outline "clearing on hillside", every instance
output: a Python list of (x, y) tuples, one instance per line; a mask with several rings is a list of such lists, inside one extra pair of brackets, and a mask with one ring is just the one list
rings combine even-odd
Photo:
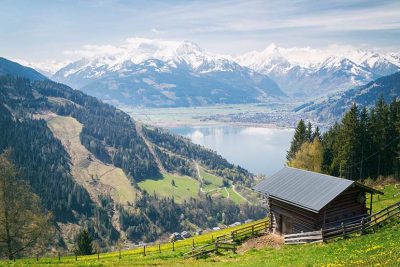
[(183, 202), (183, 200), (191, 197), (196, 198), (198, 197), (198, 193), (200, 189), (200, 183), (196, 180), (188, 176), (183, 176), (172, 174), (166, 173), (162, 173), (162, 179), (147, 179), (139, 182), (138, 185), (140, 188), (146, 191), (150, 194), (154, 194), (165, 197), (169, 197), (173, 196), (177, 202)]
[(132, 185), (129, 179), (121, 169), (110, 165), (105, 164), (99, 160), (81, 144), (80, 135), (83, 125), (74, 118), (54, 115), (47, 121), (48, 126), (53, 133), (62, 143), (71, 157), (72, 169), (72, 173), (78, 183), (85, 187), (88, 191), (93, 201), (99, 202), (99, 195), (109, 195), (117, 202), (124, 205), (128, 202), (134, 203), (137, 191)]

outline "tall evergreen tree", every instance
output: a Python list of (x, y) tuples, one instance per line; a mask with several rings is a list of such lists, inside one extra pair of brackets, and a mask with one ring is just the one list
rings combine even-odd
[(320, 130), (318, 126), (316, 126), (314, 133), (312, 135), (312, 140), (313, 142), (316, 138), (318, 141), (321, 141), (322, 137), (321, 136)]
[(311, 143), (313, 140), (313, 136), (312, 125), (310, 121), (307, 124), (306, 134), (306, 138), (307, 142)]
[(334, 169), (339, 169), (339, 175), (346, 178), (351, 179), (355, 179), (358, 168), (357, 169), (359, 150), (360, 146), (358, 138), (359, 134), (359, 113), (357, 105), (353, 105), (348, 113), (346, 113), (342, 120), (338, 135), (333, 146), (334, 150), (334, 159), (332, 163)]
[(79, 255), (89, 255), (93, 254), (93, 246), (92, 241), (93, 243), (93, 239), (90, 235), (89, 232), (85, 229), (78, 235), (76, 243), (77, 243), (76, 253)]
[(288, 162), (294, 159), (297, 151), (299, 150), (302, 144), (308, 140), (307, 137), (307, 129), (305, 124), (303, 120), (301, 119), (298, 123), (295, 132), (294, 136), (291, 142), (291, 145), (286, 157)]
[(388, 156), (387, 149), (386, 151), (389, 135), (388, 137), (389, 117), (389, 110), (388, 106), (385, 102), (382, 95), (378, 100), (375, 106), (371, 111), (371, 128), (370, 128), (372, 136), (372, 147), (376, 154), (374, 157), (375, 164), (373, 165), (374, 171), (374, 176), (377, 177), (380, 175), (387, 175)]

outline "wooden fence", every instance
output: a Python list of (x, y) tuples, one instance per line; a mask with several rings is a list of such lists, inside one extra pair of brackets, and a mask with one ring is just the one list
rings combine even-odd
[(227, 234), (216, 237), (215, 242), (198, 247), (192, 247), (192, 250), (185, 253), (183, 257), (198, 257), (222, 250), (236, 251), (237, 244), (245, 239), (259, 235), (268, 231), (269, 222), (267, 219), (262, 221), (258, 222), (248, 226), (234, 230)]
[(284, 235), (284, 243), (287, 244), (297, 244), (312, 243), (316, 243), (323, 242), (323, 237), (322, 232), (320, 229), (319, 231), (307, 232), (294, 234), (290, 234)]
[(340, 225), (328, 228), (322, 229), (319, 231), (309, 232), (296, 234), (292, 234), (284, 235), (285, 244), (299, 244), (315, 242), (321, 242), (341, 237), (345, 237), (351, 234), (358, 233), (363, 234), (372, 229), (377, 228), (385, 222), (390, 219), (396, 216), (400, 218), (400, 202), (397, 202), (374, 214), (344, 223), (341, 223)]

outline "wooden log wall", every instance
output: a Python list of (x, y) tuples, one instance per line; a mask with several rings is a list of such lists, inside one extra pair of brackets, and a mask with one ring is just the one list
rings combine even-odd
[[(298, 233), (319, 230), (324, 227), (324, 217), (326, 225), (333, 226), (354, 217), (367, 215), (367, 210), (365, 200), (365, 192), (363, 189), (356, 187), (351, 187), (338, 196), (330, 203), (318, 213), (313, 212), (272, 198), (269, 199), (269, 204), (272, 214), (272, 226), (275, 231), (280, 223), (279, 220), (281, 215), (290, 219), (292, 224), (292, 231), (289, 233)], [(364, 200), (362, 203), (359, 202), (360, 196), (363, 196)]]

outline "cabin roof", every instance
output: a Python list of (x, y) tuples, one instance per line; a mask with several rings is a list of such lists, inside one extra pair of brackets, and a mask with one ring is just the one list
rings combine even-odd
[(366, 186), (354, 181), (327, 175), (309, 171), (289, 167), (285, 167), (273, 175), (264, 179), (253, 188), (257, 192), (282, 201), (317, 213), (339, 195), (351, 186), (358, 186), (371, 193), (383, 194), (382, 192)]

